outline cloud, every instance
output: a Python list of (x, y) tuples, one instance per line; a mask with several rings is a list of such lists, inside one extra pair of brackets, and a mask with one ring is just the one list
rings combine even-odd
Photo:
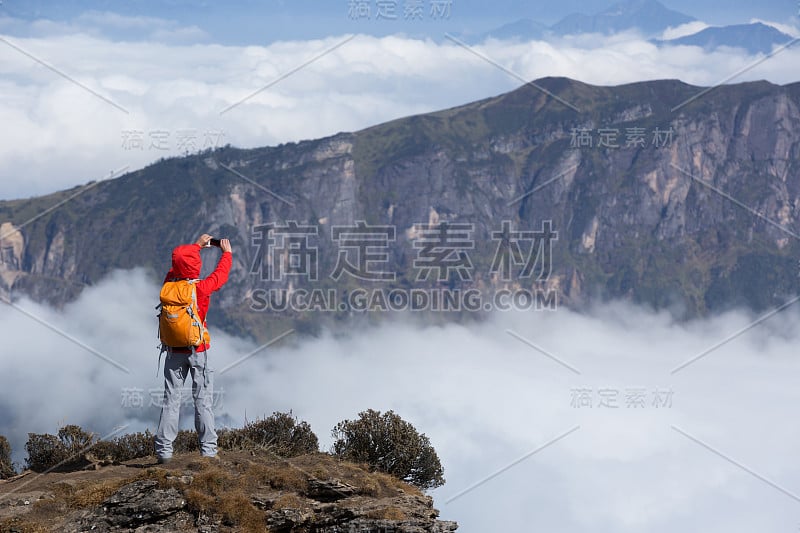
[(163, 27), (178, 24), (173, 21), (168, 21), (162, 18), (145, 16), (128, 16), (110, 12), (89, 11), (83, 13), (75, 19), (78, 25), (112, 28), (126, 30), (126, 29), (149, 30), (155, 27)]
[(207, 41), (209, 37), (208, 33), (194, 25), (184, 25), (177, 21), (151, 16), (130, 16), (112, 12), (94, 11), (87, 11), (72, 19), (64, 20), (53, 20), (45, 18), (27, 20), (6, 16), (0, 16), (0, 29), (9, 34), (21, 37), (50, 38), (58, 36), (79, 35), (88, 35), (99, 39), (120, 42), (147, 42), (152, 41), (169, 44), (189, 44)]
[(796, 38), (800, 37), (800, 30), (797, 26), (793, 24), (780, 23), (756, 18), (750, 19), (750, 23), (761, 23), (766, 25), (771, 26), (784, 33), (791, 36)]
[[(129, 165), (134, 170), (158, 159), (221, 144), (256, 147), (353, 131), (396, 118), (448, 108), (516, 89), (521, 82), (454, 43), (395, 36), (381, 38), (359, 35), (331, 53), (291, 73), (321, 53), (343, 42), (347, 35), (315, 40), (276, 42), (266, 46), (225, 46), (207, 43), (179, 44), (152, 41), (119, 41), (77, 30), (64, 33), (54, 32), (32, 37), (3, 37), (11, 43), (79, 83), (74, 83), (0, 41), (0, 88), (5, 96), (0, 105), (0, 119), (6, 126), (0, 133), (0, 199), (42, 194), (107, 176), (110, 171)], [(677, 78), (696, 85), (711, 85), (752, 63), (756, 58), (735, 50), (704, 51), (696, 47), (657, 47), (633, 32), (613, 36), (587, 35), (547, 42), (535, 41), (520, 43), (489, 41), (475, 49), (528, 80), (548, 76), (566, 76), (590, 83), (610, 85), (653, 79)], [(793, 46), (731, 81), (767, 79), (775, 83), (795, 82), (800, 50)], [(135, 28), (152, 23), (147, 19), (95, 13), (92, 20)], [(171, 31), (168, 24), (152, 24), (148, 31)], [(81, 86), (126, 109), (127, 114)]]
[(697, 33), (711, 26), (703, 21), (693, 21), (674, 27), (668, 27), (661, 35), (660, 39), (667, 40), (675, 39)]
[[(289, 409), (312, 425), (325, 447), (331, 445), (330, 428), (366, 408), (393, 409), (429, 436), (444, 463), (447, 484), (433, 493), (444, 518), (459, 520), (462, 531), (672, 531), (698, 528), (733, 532), (776, 531), (796, 524), (797, 501), (732, 462), (742, 465), (795, 495), (800, 493), (796, 456), (800, 435), (795, 419), (798, 333), (795, 326), (800, 314), (790, 308), (674, 374), (670, 371), (755, 319), (743, 310), (687, 323), (623, 303), (611, 303), (580, 314), (566, 309), (543, 313), (498, 313), (483, 323), (422, 326), (399, 316), (380, 325), (327, 333), (317, 338), (288, 338), (221, 375), (217, 372), (218, 403), (216, 411), (220, 424), (240, 425), (246, 420)], [(129, 430), (154, 429), (159, 415), (150, 398), (159, 399), (163, 380), (156, 375), (156, 326), (153, 307), (158, 289), (141, 270), (115, 272), (60, 312), (24, 299), (17, 304), (130, 369), (128, 374), (4, 304), (0, 308), (0, 334), (4, 340), (0, 391), (0, 433), (9, 437), (20, 461), (27, 432), (54, 432), (61, 423), (76, 423), (102, 434), (129, 423)], [(218, 371), (254, 349), (251, 343), (214, 330), (211, 359)], [(580, 370), (574, 374), (505, 332), (515, 331)], [(141, 395), (143, 405), (131, 405), (132, 396)], [(191, 411), (186, 411), (183, 425), (191, 425)]]

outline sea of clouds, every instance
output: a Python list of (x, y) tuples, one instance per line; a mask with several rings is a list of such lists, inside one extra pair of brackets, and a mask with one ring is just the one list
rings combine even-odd
[[(327, 450), (333, 425), (366, 409), (394, 410), (430, 437), (445, 467), (446, 485), (432, 492), (444, 518), (458, 520), (465, 532), (551, 530), (568, 532), (709, 530), (735, 532), (792, 531), (800, 519), (800, 470), (797, 459), (800, 431), (797, 422), (798, 312), (792, 307), (740, 335), (756, 317), (742, 310), (691, 322), (676, 322), (670, 315), (613, 302), (581, 313), (568, 310), (495, 314), (484, 322), (467, 325), (426, 326), (400, 317), (388, 317), (381, 326), (355, 331), (329, 331), (313, 339), (291, 335), (243, 360), (259, 346), (215, 330), (211, 358), (219, 392), (215, 411), (220, 425), (237, 426), (276, 411), (289, 411), (310, 423)], [(125, 432), (156, 428), (163, 379), (157, 374), (155, 302), (159, 288), (139, 270), (115, 272), (60, 311), (26, 300), (0, 305), (0, 335), (4, 339), (0, 377), (0, 432), (11, 439), (15, 460), (22, 462), (28, 432), (55, 432), (60, 425), (74, 422), (105, 437), (123, 427)], [(680, 366), (732, 336), (731, 340), (677, 371)], [(182, 425), (192, 427), (191, 407), (187, 404)]]

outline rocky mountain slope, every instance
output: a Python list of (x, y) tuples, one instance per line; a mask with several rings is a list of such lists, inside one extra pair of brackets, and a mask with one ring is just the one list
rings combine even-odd
[[(265, 337), (289, 323), (310, 328), (324, 316), (330, 318), (353, 314), (344, 308), (328, 313), (261, 312), (254, 304), (260, 290), (337, 289), (337, 296), (362, 287), (475, 289), (486, 295), (506, 287), (553, 291), (560, 305), (581, 306), (596, 299), (621, 298), (696, 315), (740, 305), (764, 310), (799, 292), (797, 270), (800, 193), (800, 83), (780, 87), (766, 82), (740, 83), (707, 90), (669, 79), (602, 88), (563, 78), (545, 78), (502, 95), (449, 110), (397, 120), (353, 133), (342, 133), (323, 139), (248, 150), (229, 148), (159, 162), (118, 178), (38, 198), (0, 202), (0, 296), (26, 294), (61, 305), (116, 268), (145, 267), (158, 282), (169, 267), (169, 251), (175, 244), (192, 240), (203, 231), (231, 238), (236, 252), (230, 285), (218, 295), (215, 320), (233, 332)], [(358, 223), (394, 228), (378, 270), (396, 274), (393, 281), (370, 281), (347, 274), (331, 277), (345, 249), (334, 228)], [(468, 224), (464, 242), (449, 247), (463, 268), (421, 279), (420, 254), (426, 250), (425, 233), (443, 225)], [(540, 258), (533, 272), (525, 272), (509, 245), (516, 231), (541, 232), (547, 223), (551, 229), (552, 264)], [(303, 239), (289, 239), (270, 251), (265, 245), (263, 225), (289, 226), (306, 227)], [(314, 259), (317, 280), (304, 273), (291, 255)], [(493, 268), (502, 248), (512, 269)], [(530, 242), (520, 248), (523, 256), (537, 251)], [(268, 264), (286, 275), (269, 274)]]
[(441, 521), (430, 497), (390, 476), (368, 471), (356, 465), (339, 462), (322, 453), (283, 460), (262, 451), (221, 452), (219, 461), (202, 460), (195, 454), (177, 455), (168, 466), (158, 466), (152, 458), (105, 466), (94, 465), (95, 469), (69, 472), (30, 473), (0, 483), (0, 532), (54, 531), (67, 532), (167, 532), (180, 531), (211, 532), (246, 531), (341, 533), (345, 532), (444, 533), (456, 531), (456, 522)]

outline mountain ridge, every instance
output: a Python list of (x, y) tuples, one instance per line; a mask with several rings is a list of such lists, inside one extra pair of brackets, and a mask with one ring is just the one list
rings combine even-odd
[[(220, 293), (214, 320), (233, 333), (263, 337), (288, 324), (310, 333), (325, 319), (347, 318), (351, 313), (260, 312), (253, 308), (254, 290), (314, 288), (348, 291), (380, 284), (328, 276), (338, 259), (330, 228), (359, 222), (396, 227), (396, 240), (388, 250), (387, 268), (396, 272), (395, 288), (472, 288), (488, 295), (504, 287), (553, 290), (562, 305), (578, 308), (598, 299), (620, 298), (647, 305), (680, 309), (689, 317), (741, 306), (762, 310), (779, 304), (799, 290), (793, 257), (800, 249), (794, 237), (800, 203), (800, 137), (800, 82), (781, 86), (762, 81), (705, 89), (671, 79), (602, 87), (554, 76), (537, 80), (510, 92), (433, 113), (412, 116), (324, 138), (257, 149), (225, 148), (159, 162), (116, 179), (92, 185), (64, 205), (0, 240), (0, 289), (6, 298), (21, 294), (59, 305), (76, 297), (83, 286), (93, 284), (116, 268), (145, 267), (157, 283), (168, 267), (170, 247), (205, 231), (232, 238), (235, 251), (230, 286)], [(259, 260), (254, 228), (293, 220), (316, 227), (320, 277), (313, 282), (296, 278), (266, 281), (255, 269)], [(444, 222), (473, 224), (472, 279), (418, 282), (413, 262), (420, 223), (431, 228)], [(552, 271), (542, 280), (526, 278), (500, 279), (489, 271), (498, 245), (491, 237), (505, 219), (518, 228), (535, 231), (550, 219), (560, 239), (553, 244)], [(78, 190), (74, 189), (50, 197), (0, 202), (0, 236)], [(616, 130), (615, 147), (600, 146), (602, 130)], [(573, 146), (580, 131), (590, 134), (593, 146)], [(670, 143), (655, 147), (654, 135), (671, 131)], [(625, 144), (635, 129), (646, 133), (633, 147)], [(761, 216), (755, 215), (713, 190), (722, 191)], [(161, 199), (170, 198), (170, 209), (165, 210)]]

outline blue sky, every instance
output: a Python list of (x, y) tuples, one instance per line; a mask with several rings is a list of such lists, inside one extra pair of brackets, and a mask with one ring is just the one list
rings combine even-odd
[[(590, 2), (574, 0), (549, 0), (541, 2), (530, 2), (519, 0), (452, 0), (448, 20), (432, 20), (429, 12), (431, 0), (423, 0), (426, 13), (422, 20), (404, 21), (401, 14), (396, 21), (352, 20), (349, 14), (349, 0), (313, 0), (269, 1), (241, 0), (218, 2), (190, 0), (71, 1), (29, 0), (2, 0), (0, 13), (27, 20), (44, 19), (63, 21), (74, 19), (89, 11), (111, 12), (129, 16), (152, 17), (173, 20), (188, 26), (196, 26), (204, 31), (210, 41), (225, 44), (263, 44), (282, 39), (305, 39), (352, 32), (360, 32), (381, 35), (402, 32), (412, 35), (439, 38), (445, 32), (483, 32), (505, 23), (527, 18), (550, 24), (571, 13), (591, 14), (613, 5), (614, 1), (605, 0)], [(756, 17), (787, 23), (799, 10), (796, 0), (731, 1), (720, 7), (720, 2), (681, 0), (663, 1), (667, 7), (716, 25), (746, 22)], [(407, 0), (396, 0), (397, 12), (401, 12)], [(374, 14), (376, 0), (370, 0)]]

